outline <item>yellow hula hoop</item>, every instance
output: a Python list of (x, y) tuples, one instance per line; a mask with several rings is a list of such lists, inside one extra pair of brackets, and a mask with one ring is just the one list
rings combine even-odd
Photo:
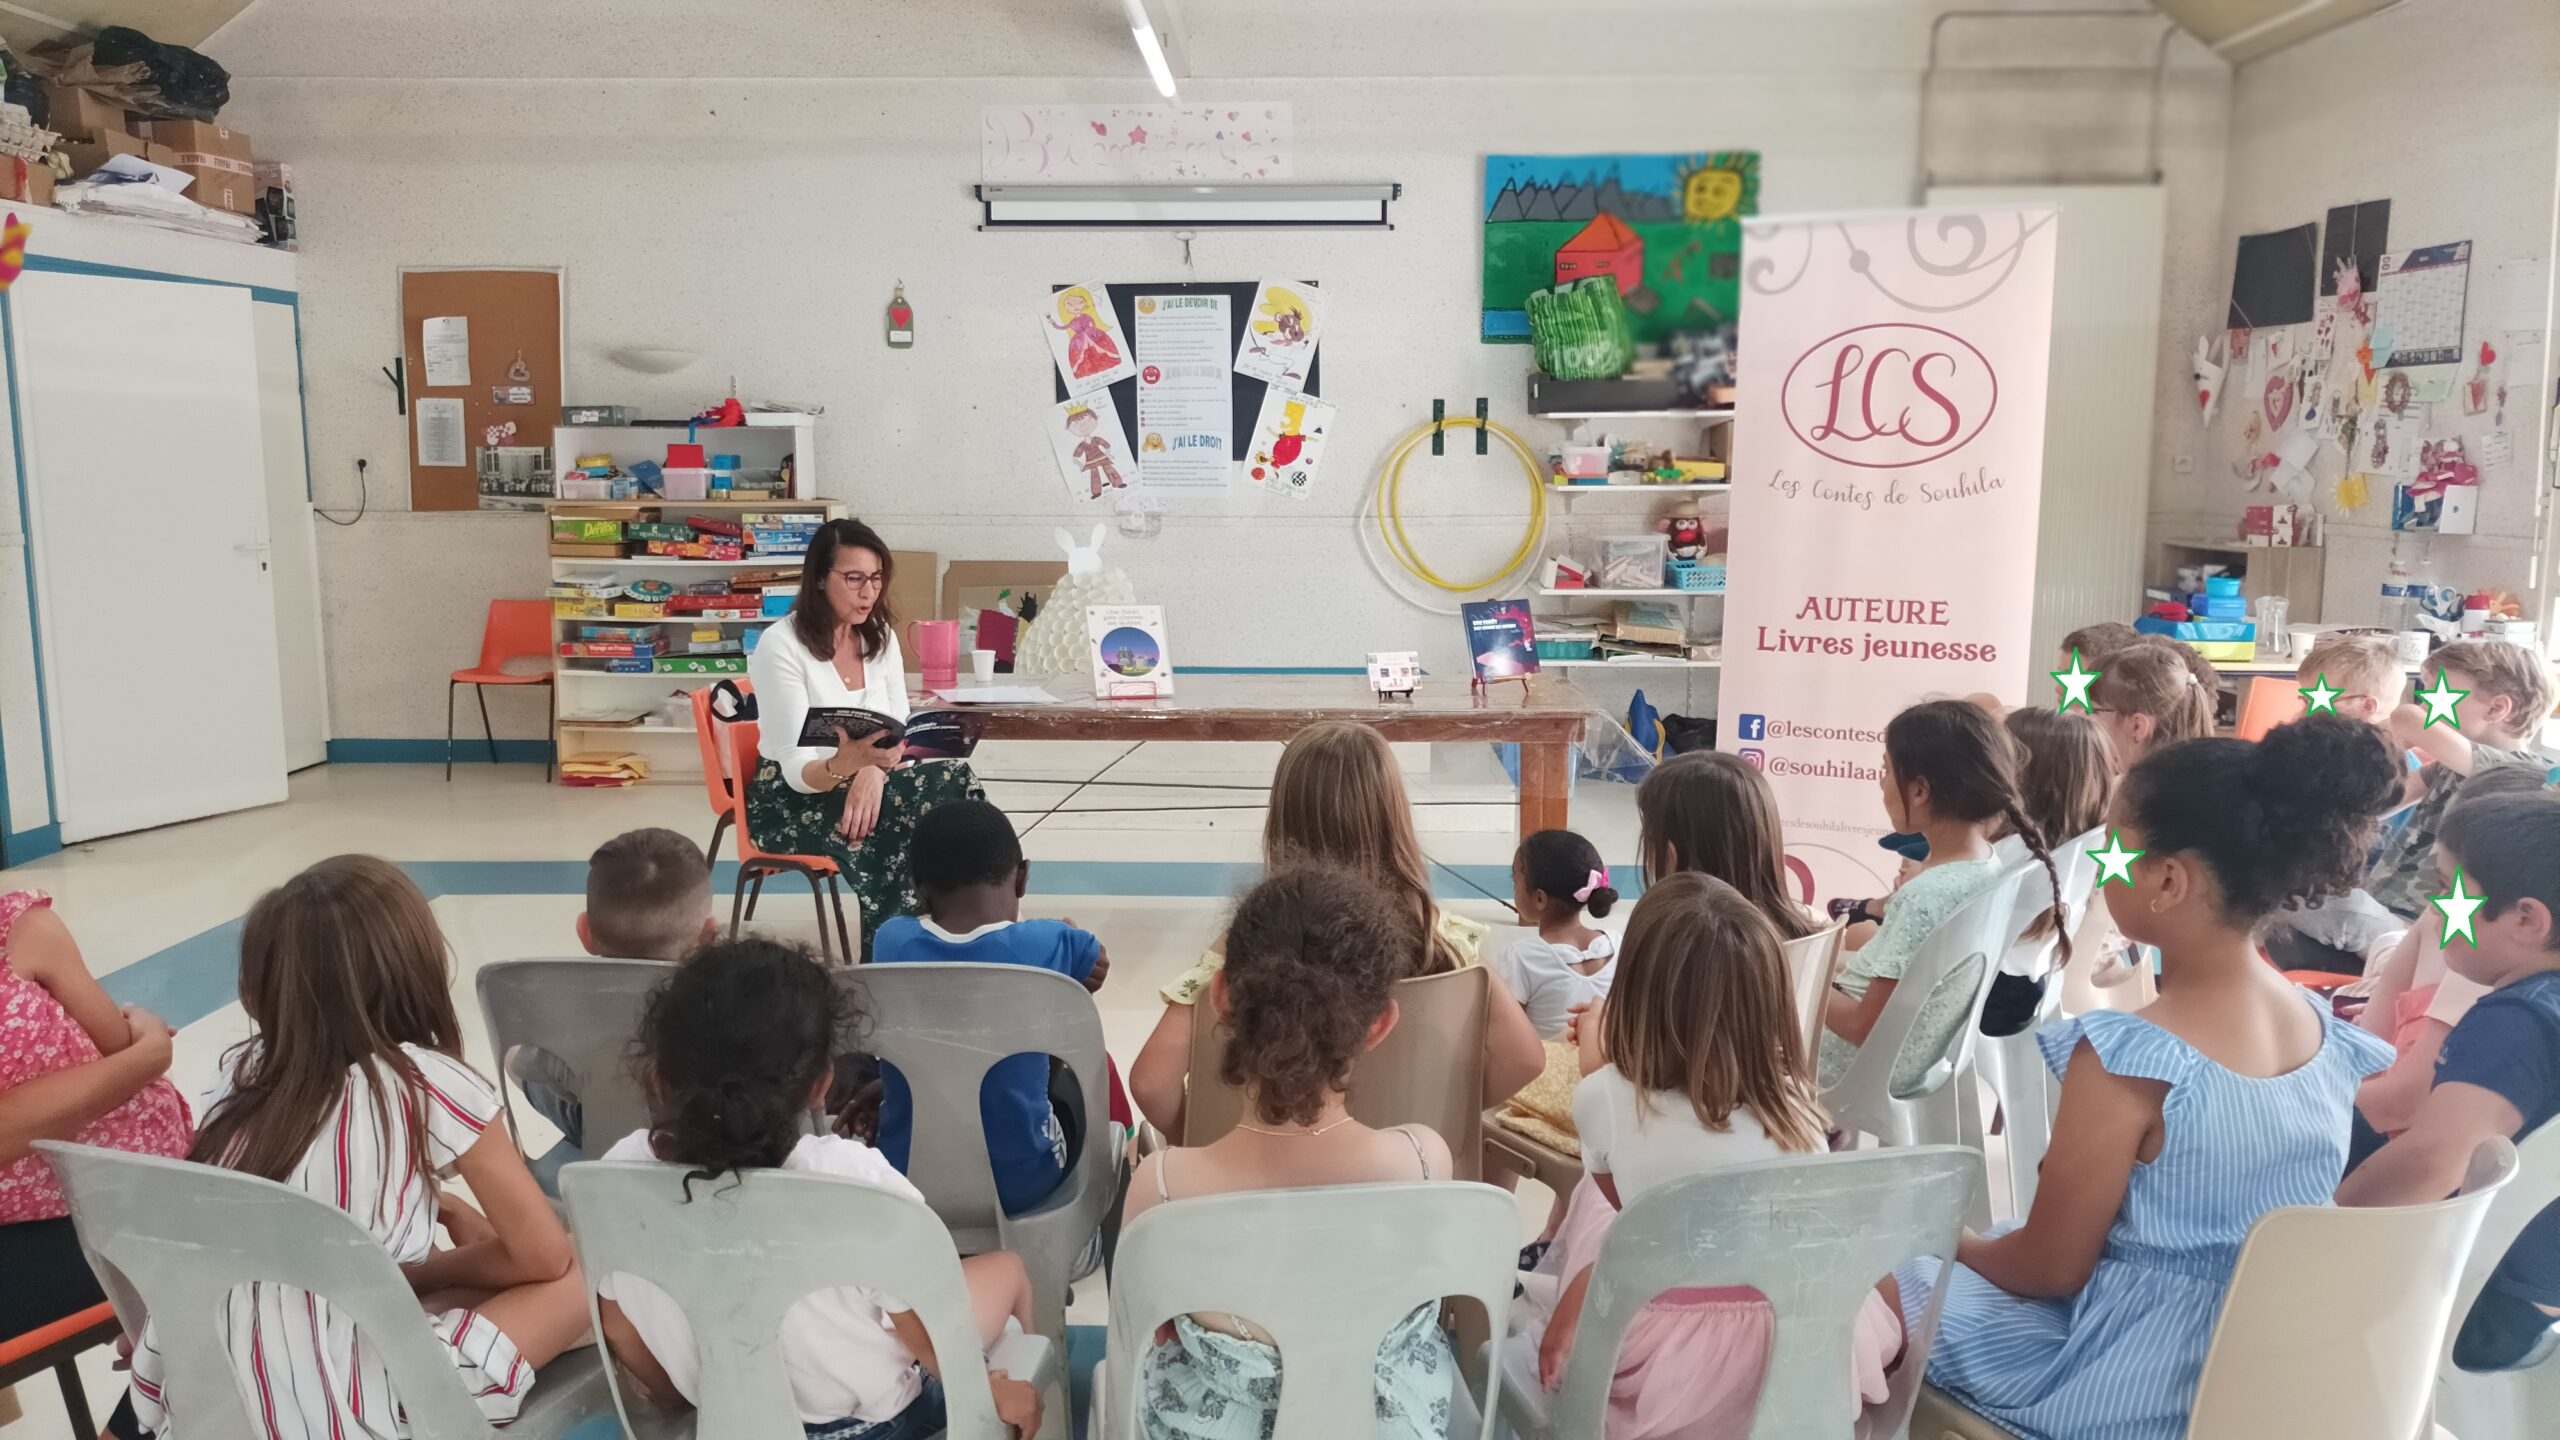
[[(1547, 485), (1540, 458), (1512, 431), (1496, 423), (1471, 417), (1455, 417), (1419, 426), (1400, 441), (1381, 470), (1378, 491), (1378, 526), (1388, 552), (1413, 576), (1442, 591), (1461, 594), (1484, 590), (1499, 585), (1532, 558), (1539, 538), (1543, 534), (1548, 506)], [(1423, 561), (1403, 525), (1399, 500), (1404, 465), (1415, 448), (1429, 438), (1435, 429), (1457, 430), (1480, 428), (1500, 438), (1521, 463), (1531, 491), (1531, 513), (1520, 543), (1500, 567), (1480, 579), (1460, 581), (1446, 580)]]

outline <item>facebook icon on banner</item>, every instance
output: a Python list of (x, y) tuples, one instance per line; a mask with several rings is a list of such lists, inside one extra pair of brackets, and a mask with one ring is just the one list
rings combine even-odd
[(1747, 741), (1759, 741), (1766, 739), (1766, 721), (1764, 716), (1757, 714), (1743, 714), (1737, 717), (1736, 739)]

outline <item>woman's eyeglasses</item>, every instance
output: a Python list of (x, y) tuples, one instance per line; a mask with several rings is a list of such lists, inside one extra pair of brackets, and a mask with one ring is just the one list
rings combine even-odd
[(879, 590), (885, 582), (885, 575), (878, 572), (834, 571), (834, 576), (856, 592), (869, 592)]

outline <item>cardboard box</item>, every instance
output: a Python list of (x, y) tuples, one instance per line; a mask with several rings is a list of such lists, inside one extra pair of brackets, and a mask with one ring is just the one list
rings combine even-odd
[(208, 165), (204, 157), (188, 152), (179, 152), (175, 158), (177, 168), (191, 176), (194, 182), (184, 192), (188, 198), (207, 208), (245, 216), (255, 215), (259, 190), (253, 173), (243, 163), (238, 170), (230, 167), (240, 163), (223, 160)]
[(174, 151), (193, 152), (222, 157), (246, 163), (251, 161), (252, 154), (249, 135), (215, 122), (163, 119), (143, 122), (140, 132), (147, 140), (167, 145)]
[(162, 143), (145, 139), (143, 158), (156, 165), (175, 167), (179, 152), (174, 148)]
[(894, 551), (890, 555), (892, 578), (886, 596), (887, 603), (902, 627), (909, 621), (942, 617), (936, 606), (943, 563), (938, 552)]
[(93, 141), (106, 132), (128, 133), (126, 115), (121, 105), (91, 91), (60, 86), (47, 81), (45, 88), (49, 109), (46, 127), (68, 140)]
[(79, 178), (93, 173), (110, 159), (118, 155), (144, 156), (146, 142), (120, 131), (102, 131), (93, 139), (66, 143), (62, 148), (71, 161), (74, 177)]
[(1021, 598), (1028, 592), (1045, 602), (1055, 586), (1066, 574), (1065, 561), (953, 561), (945, 569), (941, 592), (942, 608), (936, 612), (938, 618), (970, 620), (981, 610), (1005, 608), (1018, 611)]
[(0, 201), (45, 206), (52, 205), (55, 181), (52, 171), (44, 164), (7, 156), (0, 156)]

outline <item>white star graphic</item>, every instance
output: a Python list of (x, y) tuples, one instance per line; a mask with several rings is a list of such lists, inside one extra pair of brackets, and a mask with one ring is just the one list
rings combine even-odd
[(2305, 703), (2307, 714), (2336, 714), (2336, 701), (2345, 692), (2326, 683), (2325, 673), (2315, 677), (2314, 685), (2301, 688), (2299, 692)]
[(2058, 706), (2059, 712), (2068, 713), (2076, 704), (2084, 713), (2091, 709), (2091, 687), (2103, 672), (2086, 669), (2080, 652), (2074, 648), (2069, 669), (2047, 673), (2063, 688), (2063, 696)]
[(2476, 945), (2476, 936), (2473, 929), (2476, 913), (2487, 904), (2485, 897), (2467, 891), (2462, 870), (2458, 866), (2449, 892), (2432, 898), (2431, 902), (2442, 914), (2440, 942), (2448, 948), (2458, 937), (2464, 944)]
[(2444, 724), (2459, 731), (2457, 704), (2471, 692), (2451, 688), (2445, 670), (2439, 667), (2434, 686), (2415, 691), (2413, 696), (2424, 705), (2426, 711), (2421, 728)]
[(2084, 852), (2099, 864), (2098, 885), (2102, 887), (2109, 883), (2121, 883), (2129, 887), (2134, 883), (2131, 871), (2132, 863), (2148, 852), (2124, 848), (2119, 831), (2111, 829), (2107, 848)]

